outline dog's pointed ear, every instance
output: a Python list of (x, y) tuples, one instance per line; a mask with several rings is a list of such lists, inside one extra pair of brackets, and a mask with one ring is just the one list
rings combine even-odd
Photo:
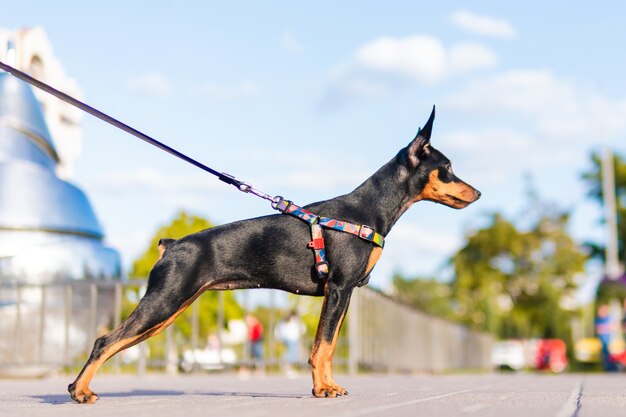
[(430, 151), (429, 147), (432, 128), (435, 116), (435, 107), (434, 105), (429, 118), (424, 127), (419, 129), (416, 136), (407, 148), (407, 152), (408, 160), (412, 167), (416, 167), (420, 160), (428, 158)]

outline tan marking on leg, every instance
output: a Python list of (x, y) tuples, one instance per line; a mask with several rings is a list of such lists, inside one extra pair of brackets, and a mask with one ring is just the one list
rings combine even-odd
[(330, 386), (340, 395), (345, 395), (347, 391), (334, 382), (332, 367), (332, 363), (336, 347), (339, 337), (339, 333), (343, 323), (345, 316), (345, 312), (340, 318), (331, 344), (330, 349), (326, 358), (325, 367), (326, 383)]
[(90, 390), (88, 386), (95, 374), (106, 360), (107, 360), (116, 353), (124, 349), (134, 345), (145, 339), (141, 339), (152, 329), (150, 329), (145, 332), (132, 338), (124, 339), (117, 342), (104, 349), (99, 358), (91, 363), (83, 369), (76, 381), (74, 383), (74, 395), (73, 399), (82, 403), (94, 403), (100, 398)]
[(313, 384), (313, 395), (317, 397), (323, 397), (327, 396), (332, 397), (336, 396), (336, 392), (327, 382), (328, 377), (327, 373), (329, 368), (327, 363), (332, 344), (326, 341), (322, 341), (318, 346), (318, 349), (313, 353), (309, 362), (312, 368)]
[(339, 332), (345, 316), (345, 312), (340, 318), (332, 340), (330, 343), (322, 339), (320, 327), (318, 329), (316, 337), (309, 362), (312, 368), (313, 384), (314, 384), (313, 395), (317, 397), (333, 397), (346, 394), (346, 390), (334, 382), (332, 371), (332, 361), (335, 350)]
[(171, 316), (163, 322), (156, 325), (142, 333), (136, 336), (118, 341), (103, 350), (99, 358), (85, 367), (74, 382), (77, 401), (81, 402), (80, 400), (85, 396), (85, 403), (94, 403), (99, 397), (89, 389), (89, 385), (95, 374), (104, 363), (112, 356), (121, 351), (137, 344), (151, 337), (159, 334), (175, 320), (191, 304), (205, 291), (206, 286), (204, 286), (199, 290), (189, 299)]
[[(316, 388), (322, 385), (324, 381), (323, 373), (323, 368), (319, 362), (318, 358), (320, 357), (320, 350), (325, 350), (327, 346), (322, 346), (327, 344), (322, 341), (322, 327), (319, 323), (309, 359), (309, 363), (311, 367), (314, 388), (312, 393), (317, 397)], [(325, 284), (325, 295), (323, 299), (322, 312), (320, 319), (320, 323), (322, 322), (323, 316), (326, 310), (327, 302), (326, 292), (327, 284)]]
[(199, 289), (192, 297), (182, 304), (182, 305), (172, 316), (162, 323), (152, 328), (153, 332), (149, 337), (155, 336), (159, 334), (172, 323), (174, 322), (176, 318), (186, 310), (206, 289), (208, 286), (207, 284)]

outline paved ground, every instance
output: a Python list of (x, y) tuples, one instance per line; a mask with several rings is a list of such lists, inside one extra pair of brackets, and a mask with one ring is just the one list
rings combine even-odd
[(308, 376), (291, 379), (277, 376), (241, 378), (236, 375), (201, 375), (168, 377), (160, 375), (149, 375), (142, 378), (131, 376), (98, 375), (91, 386), (102, 398), (94, 405), (79, 405), (71, 402), (65, 390), (71, 377), (56, 377), (39, 380), (0, 380), (0, 416), (38, 417), (57, 416), (131, 416), (135, 417), (208, 416), (273, 416), (306, 416), (411, 416), (446, 417), (451, 416), (544, 417), (626, 417), (626, 375), (584, 375), (488, 374), (482, 375), (429, 376), (338, 376), (337, 380), (351, 392), (349, 396), (333, 399), (315, 399), (310, 396), (311, 383)]

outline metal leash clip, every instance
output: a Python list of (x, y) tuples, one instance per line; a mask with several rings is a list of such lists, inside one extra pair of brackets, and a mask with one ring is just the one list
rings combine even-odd
[(263, 192), (256, 189), (249, 183), (241, 181), (239, 181), (239, 185), (237, 187), (239, 190), (245, 193), (249, 193), (266, 200), (270, 201), (273, 205), (275, 201), (275, 197), (273, 197)]
[(281, 212), (285, 212), (291, 203), (291, 201), (287, 200), (286, 200), (281, 196), (275, 196), (273, 200), (272, 205), (271, 203), (272, 208)]

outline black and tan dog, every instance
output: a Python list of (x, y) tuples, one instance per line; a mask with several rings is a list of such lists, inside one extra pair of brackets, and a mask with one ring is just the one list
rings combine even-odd
[[(89, 389), (89, 383), (102, 364), (116, 353), (160, 333), (204, 291), (255, 288), (274, 288), (297, 294), (324, 297), (321, 315), (309, 362), (312, 368), (314, 397), (333, 397), (348, 393), (335, 383), (332, 374), (332, 361), (338, 334), (348, 307), (353, 288), (365, 284), (383, 249), (352, 235), (332, 230), (324, 232), (326, 256), (330, 268), (327, 280), (320, 280), (315, 270), (312, 253), (308, 246), (311, 234), (307, 224), (292, 217), (279, 214), (241, 221), (205, 230), (177, 240), (163, 239), (160, 244), (161, 255), (150, 274), (146, 294), (126, 321), (110, 333), (97, 339), (88, 361), (76, 379), (68, 388), (72, 399), (80, 403), (94, 403), (99, 397)], [(457, 209), (463, 208), (480, 198), (480, 193), (453, 174), (449, 159), (429, 145), (435, 111), (410, 144), (351, 193), (306, 206), (307, 210), (328, 217), (370, 226), (385, 237), (399, 218), (413, 203), (423, 200), (438, 202)]]

